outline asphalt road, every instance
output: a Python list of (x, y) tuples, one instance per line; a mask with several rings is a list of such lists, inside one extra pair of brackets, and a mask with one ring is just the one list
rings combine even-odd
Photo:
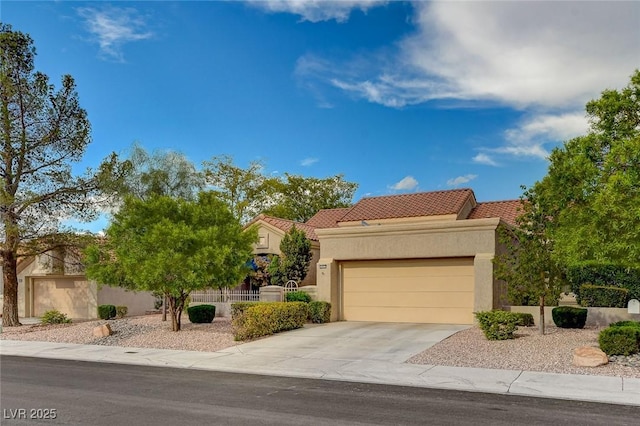
[(526, 397), (318, 380), (224, 373), (205, 371), (19, 357), (1, 356), (0, 361), (0, 421), (1, 425), (35, 424), (96, 425), (338, 425), (509, 425), (519, 424), (570, 425), (637, 425), (640, 414), (639, 407), (600, 404)]

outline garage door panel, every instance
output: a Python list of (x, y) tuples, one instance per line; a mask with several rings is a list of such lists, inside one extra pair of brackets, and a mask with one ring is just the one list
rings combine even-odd
[[(425, 260), (419, 260), (415, 261), (409, 260), (399, 260), (397, 261), (390, 260), (386, 261), (364, 261), (348, 262), (348, 269), (344, 270), (345, 278), (358, 277), (385, 277), (424, 276)], [(470, 260), (444, 259), (446, 260), (429, 260), (429, 276), (450, 276), (453, 271), (465, 276), (473, 276), (473, 269), (469, 270)]]
[(460, 308), (471, 309), (473, 305), (473, 294), (466, 292), (411, 292), (413, 293), (395, 294), (393, 298), (387, 293), (360, 293), (356, 294), (348, 293), (344, 295), (344, 302), (345, 306), (354, 307), (368, 307), (372, 308), (383, 307), (429, 307)]
[(465, 292), (463, 291), (473, 292), (473, 284), (472, 279), (461, 279), (457, 276), (447, 277), (429, 277), (426, 285), (424, 276), (422, 277), (413, 277), (410, 279), (403, 279), (375, 280), (360, 278), (353, 278), (348, 281), (349, 285), (348, 292), (358, 293), (379, 292), (379, 291), (386, 292), (390, 291), (399, 292), (406, 292), (415, 291), (417, 287), (420, 287), (420, 291), (433, 291), (435, 292), (442, 291)]
[(71, 318), (88, 318), (89, 295), (88, 282), (83, 280), (66, 279), (58, 278), (56, 279), (34, 279), (34, 312), (35, 316), (42, 316), (45, 312), (56, 309)]
[(407, 322), (423, 322), (473, 324), (474, 288), (474, 276), (473, 259), (465, 259), (430, 259), (345, 262), (342, 269), (343, 301), (343, 311), (342, 315), (345, 320)]
[[(400, 310), (396, 308), (386, 308), (382, 307), (377, 309), (375, 321), (388, 322), (430, 323), (453, 324), (473, 324), (473, 314), (466, 308), (404, 308)], [(349, 315), (343, 319), (351, 321), (372, 321), (370, 309), (355, 307), (349, 310)]]

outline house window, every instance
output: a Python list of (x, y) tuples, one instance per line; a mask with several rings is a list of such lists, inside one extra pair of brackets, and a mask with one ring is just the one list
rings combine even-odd
[(263, 234), (259, 234), (259, 236), (257, 246), (256, 248), (264, 249), (269, 247), (269, 234), (267, 233)]

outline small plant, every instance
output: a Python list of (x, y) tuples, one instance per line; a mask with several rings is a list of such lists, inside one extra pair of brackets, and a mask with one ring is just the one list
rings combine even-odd
[(285, 298), (287, 302), (304, 302), (308, 303), (312, 300), (310, 295), (306, 292), (302, 291), (290, 291), (292, 292), (287, 292)]
[(116, 306), (116, 314), (117, 318), (123, 318), (127, 315), (128, 311), (128, 307), (126, 306)]
[(475, 316), (478, 321), (480, 327), (488, 340), (505, 340), (514, 338), (514, 333), (521, 318), (515, 313), (497, 310), (495, 311), (490, 311), (476, 312)]
[(72, 321), (65, 314), (60, 312), (56, 310), (51, 310), (44, 313), (41, 318), (41, 324), (56, 324), (71, 323)]
[(216, 307), (214, 305), (206, 304), (192, 306), (187, 308), (187, 311), (190, 322), (195, 323), (210, 323), (214, 320), (215, 316)]
[(555, 326), (562, 328), (569, 328), (580, 329), (584, 328), (586, 322), (588, 311), (587, 309), (568, 306), (560, 306), (552, 309), (552, 316)]
[(640, 349), (640, 328), (633, 326), (617, 326), (607, 328), (601, 331), (598, 338), (600, 349), (608, 355), (631, 355), (637, 353)]
[(599, 286), (595, 285), (585, 284), (580, 287), (581, 306), (602, 307), (608, 307), (625, 308), (629, 296), (629, 291), (625, 288), (610, 286)]
[(116, 317), (117, 313), (116, 307), (114, 305), (106, 304), (104, 305), (99, 305), (98, 308), (98, 315), (100, 319), (107, 320), (111, 319)]
[(518, 326), (528, 327), (530, 326), (534, 326), (534, 322), (533, 315), (528, 313), (524, 313), (514, 312), (514, 314), (518, 316)]
[(313, 323), (325, 323), (330, 322), (331, 310), (331, 305), (329, 302), (321, 301), (311, 301), (308, 305), (308, 319)]

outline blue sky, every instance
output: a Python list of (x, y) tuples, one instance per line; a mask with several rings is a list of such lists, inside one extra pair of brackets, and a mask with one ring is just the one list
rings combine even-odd
[(453, 2), (313, 1), (83, 2), (77, 1), (31, 2), (3, 0), (0, 6), (1, 20), (32, 36), (37, 49), (36, 67), (58, 84), (63, 73), (75, 76), (82, 106), (88, 111), (94, 135), (82, 166), (95, 166), (113, 150), (125, 155), (135, 140), (148, 150), (167, 149), (183, 152), (196, 164), (221, 154), (229, 154), (243, 167), (253, 160), (265, 161), (267, 174), (291, 173), (319, 177), (340, 174), (360, 185), (355, 198), (406, 192), (472, 187), (479, 201), (518, 198), (521, 184), (529, 186), (544, 176), (548, 165), (545, 157), (554, 146), (587, 130), (584, 102), (597, 97), (604, 88), (622, 88), (640, 62), (640, 2)]

